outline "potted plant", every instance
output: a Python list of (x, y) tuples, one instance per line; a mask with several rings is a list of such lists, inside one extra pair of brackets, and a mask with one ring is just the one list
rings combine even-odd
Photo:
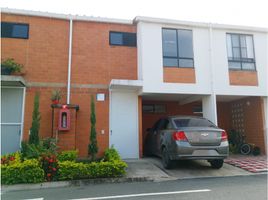
[(60, 90), (53, 90), (51, 95), (51, 99), (53, 104), (59, 104), (59, 101), (61, 98), (62, 97), (61, 92)]
[(23, 67), (23, 65), (15, 62), (16, 61), (12, 58), (7, 58), (7, 59), (1, 62), (1, 74), (4, 75), (9, 75), (13, 73), (20, 73)]

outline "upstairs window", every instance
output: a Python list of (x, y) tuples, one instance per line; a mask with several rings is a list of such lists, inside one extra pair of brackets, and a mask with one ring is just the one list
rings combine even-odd
[(136, 47), (136, 33), (120, 32), (118, 32), (110, 31), (109, 40), (110, 45), (127, 46), (132, 47)]
[(192, 30), (186, 30), (166, 29), (162, 29), (162, 34), (163, 54), (163, 65), (166, 67), (186, 67), (190, 68), (194, 67), (193, 50)]
[(228, 61), (229, 69), (238, 70), (255, 70), (255, 63), (254, 48), (253, 37), (252, 35), (236, 34), (229, 34), (228, 32), (227, 37), (227, 45)]
[(1, 22), (1, 37), (4, 38), (11, 38), (28, 39), (29, 37), (29, 26), (28, 24), (16, 23), (5, 22)]

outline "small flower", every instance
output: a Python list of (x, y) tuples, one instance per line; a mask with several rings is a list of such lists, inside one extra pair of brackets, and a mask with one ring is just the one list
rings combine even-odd
[(53, 161), (53, 159), (49, 159), (49, 162), (52, 163)]
[(48, 173), (47, 176), (50, 177), (51, 175), (51, 173)]
[(13, 156), (8, 159), (11, 161), (15, 160), (15, 159)]
[(54, 168), (51, 170), (55, 171), (58, 169)]

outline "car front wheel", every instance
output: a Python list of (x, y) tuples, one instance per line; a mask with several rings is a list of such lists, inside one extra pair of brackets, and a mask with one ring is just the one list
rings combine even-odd
[(170, 160), (167, 149), (164, 147), (162, 151), (162, 163), (164, 168), (167, 169), (171, 169), (173, 166), (173, 162), (174, 161)]
[(223, 159), (217, 159), (209, 161), (211, 165), (212, 168), (216, 169), (220, 169), (223, 165), (224, 162)]

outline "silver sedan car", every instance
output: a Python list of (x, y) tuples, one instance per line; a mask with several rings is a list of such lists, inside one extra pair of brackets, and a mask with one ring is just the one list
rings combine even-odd
[(146, 155), (156, 155), (162, 157), (163, 166), (167, 169), (172, 168), (173, 164), (175, 160), (193, 159), (200, 160), (207, 160), (211, 164), (212, 168), (218, 169), (223, 166), (223, 161), (229, 154), (229, 146), (226, 132), (222, 129), (221, 129), (205, 118), (193, 116), (169, 116), (171, 117), (162, 118), (156, 122), (152, 128), (147, 129), (148, 133), (145, 140), (144, 151)]

